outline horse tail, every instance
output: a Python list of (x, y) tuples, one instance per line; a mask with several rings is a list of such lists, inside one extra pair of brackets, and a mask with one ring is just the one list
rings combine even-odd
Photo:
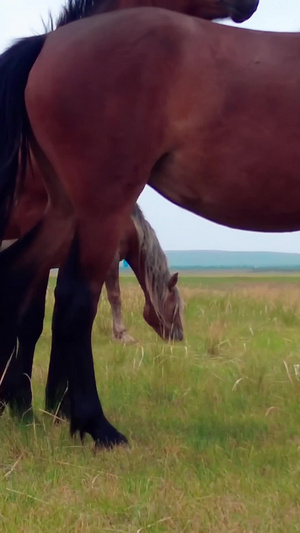
[(15, 44), (0, 55), (0, 239), (2, 239), (5, 228), (9, 218), (15, 197), (19, 168), (21, 180), (24, 176), (28, 157), (28, 150), (30, 127), (25, 104), (25, 90), (29, 73), (43, 46), (47, 34), (20, 39)]

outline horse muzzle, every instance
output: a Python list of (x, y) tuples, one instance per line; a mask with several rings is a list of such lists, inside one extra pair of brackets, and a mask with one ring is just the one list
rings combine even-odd
[(229, 0), (224, 0), (224, 4), (228, 7), (228, 14), (235, 23), (241, 23), (249, 19), (257, 9), (259, 4), (259, 0), (245, 0), (244, 2), (240, 0), (239, 1)]

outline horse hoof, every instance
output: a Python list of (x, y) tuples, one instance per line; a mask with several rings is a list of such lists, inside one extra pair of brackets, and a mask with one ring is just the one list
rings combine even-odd
[(123, 344), (131, 344), (135, 343), (135, 339), (130, 335), (127, 332), (125, 335), (124, 334), (120, 340)]
[(96, 450), (105, 449), (112, 449), (116, 446), (124, 446), (128, 445), (128, 441), (126, 437), (115, 429), (116, 428), (113, 428), (114, 432), (110, 432), (109, 434), (102, 435), (95, 440), (95, 448)]
[(131, 344), (135, 343), (135, 339), (126, 331), (123, 332), (119, 334), (115, 335), (114, 336), (114, 340), (122, 343), (123, 344)]
[(95, 443), (96, 449), (111, 449), (116, 446), (120, 446), (128, 444), (128, 441), (126, 437), (115, 429), (106, 419), (100, 423), (102, 424), (97, 423), (94, 427), (87, 427), (83, 430), (77, 427), (75, 432), (74, 430), (74, 426), (71, 422), (71, 436), (78, 431), (81, 439), (83, 442), (85, 433), (89, 433), (92, 437)]

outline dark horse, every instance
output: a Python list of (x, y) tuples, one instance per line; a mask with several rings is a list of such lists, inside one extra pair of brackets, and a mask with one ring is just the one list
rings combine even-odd
[[(24, 310), (31, 293), (53, 263), (61, 265), (56, 292), (57, 306), (54, 313), (57, 353), (66, 364), (71, 406), (71, 432), (90, 433), (98, 445), (112, 446), (127, 440), (106, 420), (97, 394), (91, 347), (91, 330), (102, 285), (120, 239), (124, 222), (129, 217), (138, 196), (147, 182), (175, 203), (217, 222), (243, 228), (278, 230), (297, 229), (300, 224), (300, 216), (295, 204), (297, 125), (296, 113), (299, 83), (294, 67), (298, 53), (294, 52), (294, 37), (252, 32), (225, 27), (163, 10), (142, 8), (127, 10), (75, 22), (47, 35), (29, 38), (17, 43), (0, 57), (0, 203), (1, 227), (4, 232), (15, 197), (19, 196), (22, 179), (16, 179), (20, 166), (22, 178), (29, 150), (33, 153), (42, 173), (49, 199), (43, 220), (0, 257), (1, 300), (0, 311), (2, 398), (9, 394), (9, 365), (14, 355), (17, 319)], [(246, 20), (257, 7), (257, 0), (222, 0), (214, 3), (235, 20)], [(284, 136), (274, 128), (282, 120)], [(287, 89), (283, 84), (287, 75), (292, 80)], [(272, 195), (266, 195), (266, 183)], [(282, 90), (286, 96), (282, 105)], [(282, 199), (288, 200), (283, 209)]]

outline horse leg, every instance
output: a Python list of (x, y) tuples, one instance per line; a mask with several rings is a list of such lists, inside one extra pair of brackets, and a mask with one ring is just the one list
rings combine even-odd
[[(66, 362), (71, 412), (71, 434), (78, 432), (83, 437), (86, 432), (90, 434), (97, 445), (109, 447), (126, 442), (126, 438), (110, 424), (104, 414), (97, 392), (94, 369), (91, 341), (92, 328), (103, 283), (120, 241), (126, 219), (130, 217), (137, 198), (143, 189), (155, 161), (152, 145), (161, 143), (156, 141), (156, 126), (141, 139), (139, 133), (127, 139), (127, 129), (116, 136), (106, 134), (106, 127), (112, 128), (110, 113), (103, 112), (103, 103), (100, 99), (97, 111), (97, 121), (91, 119), (96, 114), (93, 105), (92, 115), (73, 104), (77, 97), (77, 92), (71, 96), (72, 113), (65, 113), (64, 98), (60, 98), (61, 90), (54, 99), (55, 92), (40, 99), (38, 67), (31, 72), (26, 91), (26, 103), (32, 129), (41, 149), (56, 171), (48, 182), (62, 194), (64, 190), (72, 205), (77, 224), (77, 231), (65, 265), (60, 270), (56, 291), (57, 311), (54, 317), (56, 338)], [(148, 150), (138, 150), (146, 145)], [(149, 154), (149, 141), (152, 148)], [(82, 96), (78, 95), (81, 104)]]
[(121, 295), (119, 279), (119, 256), (120, 255), (116, 254), (112, 263), (109, 269), (105, 279), (105, 283), (107, 292), (107, 296), (111, 307), (112, 312), (113, 324), (113, 338), (122, 342), (126, 344), (134, 342), (134, 338), (130, 336), (126, 328), (124, 323), (122, 314)]
[(9, 369), (16, 366), (17, 344), (17, 337), (19, 310), (26, 293), (30, 286), (34, 277), (34, 272), (27, 268), (17, 273), (15, 267), (18, 257), (23, 254), (27, 247), (31, 245), (39, 228), (37, 226), (21, 239), (8, 248), (1, 252), (0, 257), (0, 334), (1, 338), (0, 363), (0, 412), (2, 413), (6, 405), (12, 397), (14, 389), (12, 377), (14, 373)]
[[(71, 414), (70, 409), (70, 401), (68, 389), (68, 371), (63, 347), (59, 337), (59, 326), (60, 316), (59, 303), (61, 300), (61, 293), (68, 290), (68, 286), (73, 281), (68, 279), (67, 274), (62, 275), (61, 270), (58, 279), (59, 283), (55, 295), (55, 302), (52, 325), (52, 343), (45, 398), (45, 407), (47, 411), (57, 414), (59, 417), (70, 418)], [(109, 301), (112, 308), (114, 329), (113, 329), (115, 337), (120, 340), (123, 333), (127, 333), (122, 320), (120, 293), (118, 278), (119, 261), (116, 255), (108, 271), (105, 282)], [(73, 255), (73, 262), (75, 260)]]
[[(0, 336), (2, 340), (0, 355), (0, 403), (3, 409), (6, 403), (13, 405), (16, 391), (15, 386), (16, 381), (15, 372), (19, 375), (23, 368), (29, 368), (19, 357), (16, 361), (17, 354), (16, 345), (19, 320), (29, 290), (31, 287), (33, 296), (36, 289), (34, 280), (44, 275), (55, 264), (62, 258), (69, 245), (74, 229), (72, 217), (66, 217), (50, 209), (41, 223), (37, 224), (33, 229), (20, 240), (0, 254)], [(16, 405), (23, 404), (20, 395)], [(28, 397), (24, 401), (26, 405), (28, 401)], [(24, 352), (22, 352), (21, 357), (24, 357)], [(53, 235), (57, 236), (54, 240)]]
[(18, 340), (18, 347), (16, 356), (9, 367), (7, 373), (7, 378), (10, 382), (11, 397), (9, 404), (11, 412), (21, 418), (26, 414), (30, 415), (32, 406), (32, 399), (31, 380), (33, 359), (36, 344), (42, 332), (44, 318), (46, 293), (48, 281), (48, 273), (35, 284), (35, 290), (32, 297), (28, 298), (19, 318), (17, 330)]
[(52, 323), (52, 341), (50, 359), (45, 395), (45, 407), (46, 411), (53, 413), (59, 416), (59, 417), (70, 418), (70, 400), (68, 390), (68, 371), (66, 358), (64, 356), (64, 346), (61, 346), (60, 342), (59, 327), (57, 328), (60, 318), (59, 304), (60, 300), (58, 293), (64, 291), (64, 283), (67, 291), (68, 287), (67, 273), (62, 274), (62, 270), (60, 270), (58, 276), (59, 285), (55, 292), (55, 302)]
[(127, 442), (126, 438), (111, 425), (104, 415), (97, 391), (94, 370), (91, 343), (91, 332), (101, 288), (100, 284), (92, 290), (87, 280), (82, 267), (82, 259), (78, 237), (75, 237), (68, 258), (64, 267), (60, 269), (56, 289), (56, 311), (53, 318), (53, 327), (55, 331), (57, 361), (65, 359), (67, 367), (67, 375), (69, 390), (71, 413), (71, 435), (79, 431), (82, 440), (86, 432), (91, 434), (95, 442), (99, 446), (109, 447)]
[[(45, 397), (45, 409), (49, 412), (53, 413), (61, 417), (70, 418), (70, 400), (68, 390), (68, 373), (67, 366), (62, 347), (59, 339), (58, 328), (60, 312), (59, 309), (60, 293), (64, 291), (64, 285), (67, 291), (69, 284), (73, 282), (67, 278), (66, 272), (63, 277), (60, 272), (58, 279), (59, 279), (59, 287), (55, 293), (55, 302), (52, 325), (52, 342)], [(122, 317), (119, 281), (118, 277), (119, 261), (118, 256), (116, 255), (108, 271), (105, 282), (108, 298), (112, 309), (114, 338), (121, 341), (123, 335), (128, 335), (129, 339), (133, 340), (127, 333)]]

